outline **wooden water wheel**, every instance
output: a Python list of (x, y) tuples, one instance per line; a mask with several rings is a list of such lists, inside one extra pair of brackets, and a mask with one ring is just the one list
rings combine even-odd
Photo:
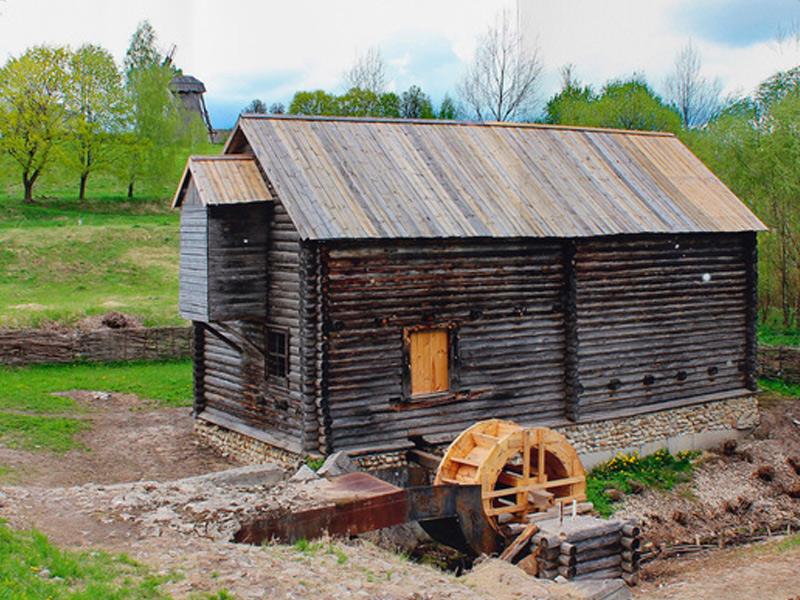
[(585, 501), (585, 472), (576, 451), (563, 435), (547, 428), (523, 428), (512, 422), (494, 419), (477, 423), (462, 433), (449, 447), (438, 467), (435, 484), (480, 484), (482, 489), (482, 506), (485, 515), (495, 529), (499, 530), (499, 525), (507, 521), (522, 522), (531, 513), (545, 508), (549, 502)]

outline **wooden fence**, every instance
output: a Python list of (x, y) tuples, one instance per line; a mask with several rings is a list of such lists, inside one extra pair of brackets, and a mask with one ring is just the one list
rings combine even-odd
[(758, 354), (759, 372), (760, 376), (771, 379), (779, 379), (789, 383), (800, 383), (800, 347), (771, 346), (759, 345)]
[(64, 330), (0, 330), (0, 365), (14, 365), (81, 362), (107, 362), (188, 358), (192, 356), (192, 327), (170, 327), (134, 328), (91, 330), (68, 329)]

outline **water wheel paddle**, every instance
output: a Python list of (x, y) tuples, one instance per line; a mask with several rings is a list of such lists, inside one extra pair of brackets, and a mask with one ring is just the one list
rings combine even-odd
[(557, 502), (585, 501), (585, 472), (576, 451), (564, 436), (548, 428), (524, 428), (512, 422), (495, 419), (477, 423), (465, 431), (450, 445), (438, 467), (434, 484), (481, 484), (483, 513), (497, 531), (500, 524), (508, 521), (523, 522), (529, 514), (542, 509), (542, 498), (548, 498)]

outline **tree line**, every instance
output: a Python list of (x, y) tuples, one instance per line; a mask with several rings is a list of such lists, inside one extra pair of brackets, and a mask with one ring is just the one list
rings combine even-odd
[(169, 82), (179, 72), (156, 46), (156, 34), (148, 22), (142, 22), (133, 35), (122, 66), (117, 65), (109, 50), (89, 43), (76, 49), (43, 45), (32, 47), (19, 56), (10, 58), (0, 71), (0, 150), (10, 157), (22, 180), (25, 203), (32, 203), (34, 187), (44, 171), (57, 162), (76, 178), (79, 198), (84, 200), (89, 177), (100, 172), (110, 172), (126, 185), (128, 197), (133, 197), (137, 181), (162, 179), (171, 175), (174, 153), (179, 147), (193, 144), (205, 134), (201, 122), (182, 111), (179, 103), (170, 92)]

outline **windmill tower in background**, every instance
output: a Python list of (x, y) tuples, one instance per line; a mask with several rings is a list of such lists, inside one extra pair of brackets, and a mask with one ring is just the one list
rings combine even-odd
[[(170, 81), (170, 91), (180, 99), (182, 108), (188, 120), (194, 115), (198, 115), (205, 126), (211, 142), (215, 142), (215, 133), (205, 104), (203, 95), (206, 91), (204, 84), (194, 76), (178, 74)], [(163, 61), (162, 66), (172, 66), (173, 60), (177, 47), (173, 44)], [(176, 73), (182, 73), (178, 69)]]
[(180, 99), (182, 108), (188, 116), (199, 115), (203, 122), (208, 132), (210, 141), (214, 142), (214, 132), (204, 100), (204, 94), (206, 89), (203, 83), (195, 77), (188, 75), (178, 75), (171, 80), (170, 85), (171, 92)]

